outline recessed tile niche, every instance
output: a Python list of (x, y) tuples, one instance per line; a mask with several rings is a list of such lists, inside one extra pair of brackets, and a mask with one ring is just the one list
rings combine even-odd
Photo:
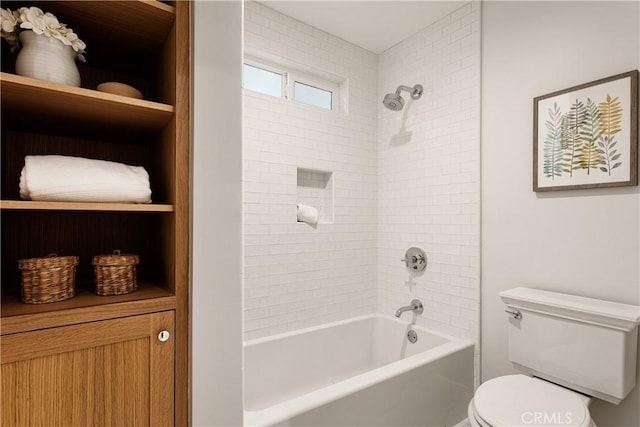
[(318, 224), (330, 224), (334, 223), (334, 178), (332, 172), (303, 168), (297, 168), (297, 203), (308, 205), (318, 209)]

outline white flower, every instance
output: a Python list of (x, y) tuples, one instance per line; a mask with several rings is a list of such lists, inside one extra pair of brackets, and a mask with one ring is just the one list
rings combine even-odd
[(65, 25), (60, 23), (59, 23), (58, 19), (52, 14), (48, 12), (46, 13), (45, 13), (43, 18), (45, 24), (47, 28), (52, 29), (58, 29)]
[(76, 52), (83, 53), (86, 47), (86, 44), (81, 40), (78, 37), (73, 31), (69, 29), (66, 38), (70, 41), (71, 45)]
[(84, 59), (83, 53), (85, 53), (86, 44), (80, 40), (76, 34), (70, 29), (65, 27), (60, 29), (60, 37), (55, 37), (65, 44), (72, 47), (76, 53), (76, 57), (83, 62), (85, 62), (85, 57)]
[(71, 42), (68, 38), (68, 29), (67, 29), (63, 27), (62, 28), (56, 29), (48, 29), (44, 32), (50, 37), (55, 38), (59, 40), (64, 44), (70, 46), (71, 46)]
[(1, 27), (2, 33), (14, 33), (15, 29), (18, 24), (17, 12), (13, 12), (9, 9), (5, 10), (0, 8), (0, 15)]
[(19, 9), (20, 15), (19, 14), (20, 27), (24, 29), (30, 29), (37, 34), (43, 34), (46, 27), (44, 16), (42, 10), (36, 7), (32, 7), (28, 8), (24, 7)]
[(77, 58), (84, 61), (84, 55), (86, 46), (72, 30), (58, 20), (56, 16), (48, 12), (46, 14), (40, 9), (36, 7), (23, 7), (13, 12), (8, 9), (0, 9), (1, 25), (1, 36), (16, 48), (18, 44), (18, 33), (22, 30), (32, 30), (34, 33), (56, 39), (68, 46), (71, 46), (76, 53)]

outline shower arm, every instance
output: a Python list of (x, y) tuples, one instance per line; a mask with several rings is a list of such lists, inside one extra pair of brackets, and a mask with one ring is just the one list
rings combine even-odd
[(406, 91), (410, 93), (411, 98), (415, 100), (420, 98), (422, 94), (424, 88), (420, 85), (418, 84), (413, 87), (409, 87), (404, 85), (399, 85), (395, 93), (397, 97), (398, 96), (399, 96), (402, 90)]
[(395, 93), (396, 95), (400, 95), (400, 94), (402, 90), (412, 93), (414, 92), (414, 88), (403, 85), (399, 85)]

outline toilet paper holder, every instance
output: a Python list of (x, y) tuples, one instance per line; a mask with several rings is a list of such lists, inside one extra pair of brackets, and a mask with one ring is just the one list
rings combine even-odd
[(410, 247), (406, 252), (405, 257), (400, 261), (405, 262), (408, 271), (416, 273), (421, 272), (425, 270), (427, 265), (427, 256), (424, 250), (420, 248), (416, 247)]

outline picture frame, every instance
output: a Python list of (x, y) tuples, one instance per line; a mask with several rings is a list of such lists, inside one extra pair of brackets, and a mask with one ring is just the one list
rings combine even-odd
[(638, 70), (634, 70), (533, 98), (533, 191), (538, 192), (638, 185)]

